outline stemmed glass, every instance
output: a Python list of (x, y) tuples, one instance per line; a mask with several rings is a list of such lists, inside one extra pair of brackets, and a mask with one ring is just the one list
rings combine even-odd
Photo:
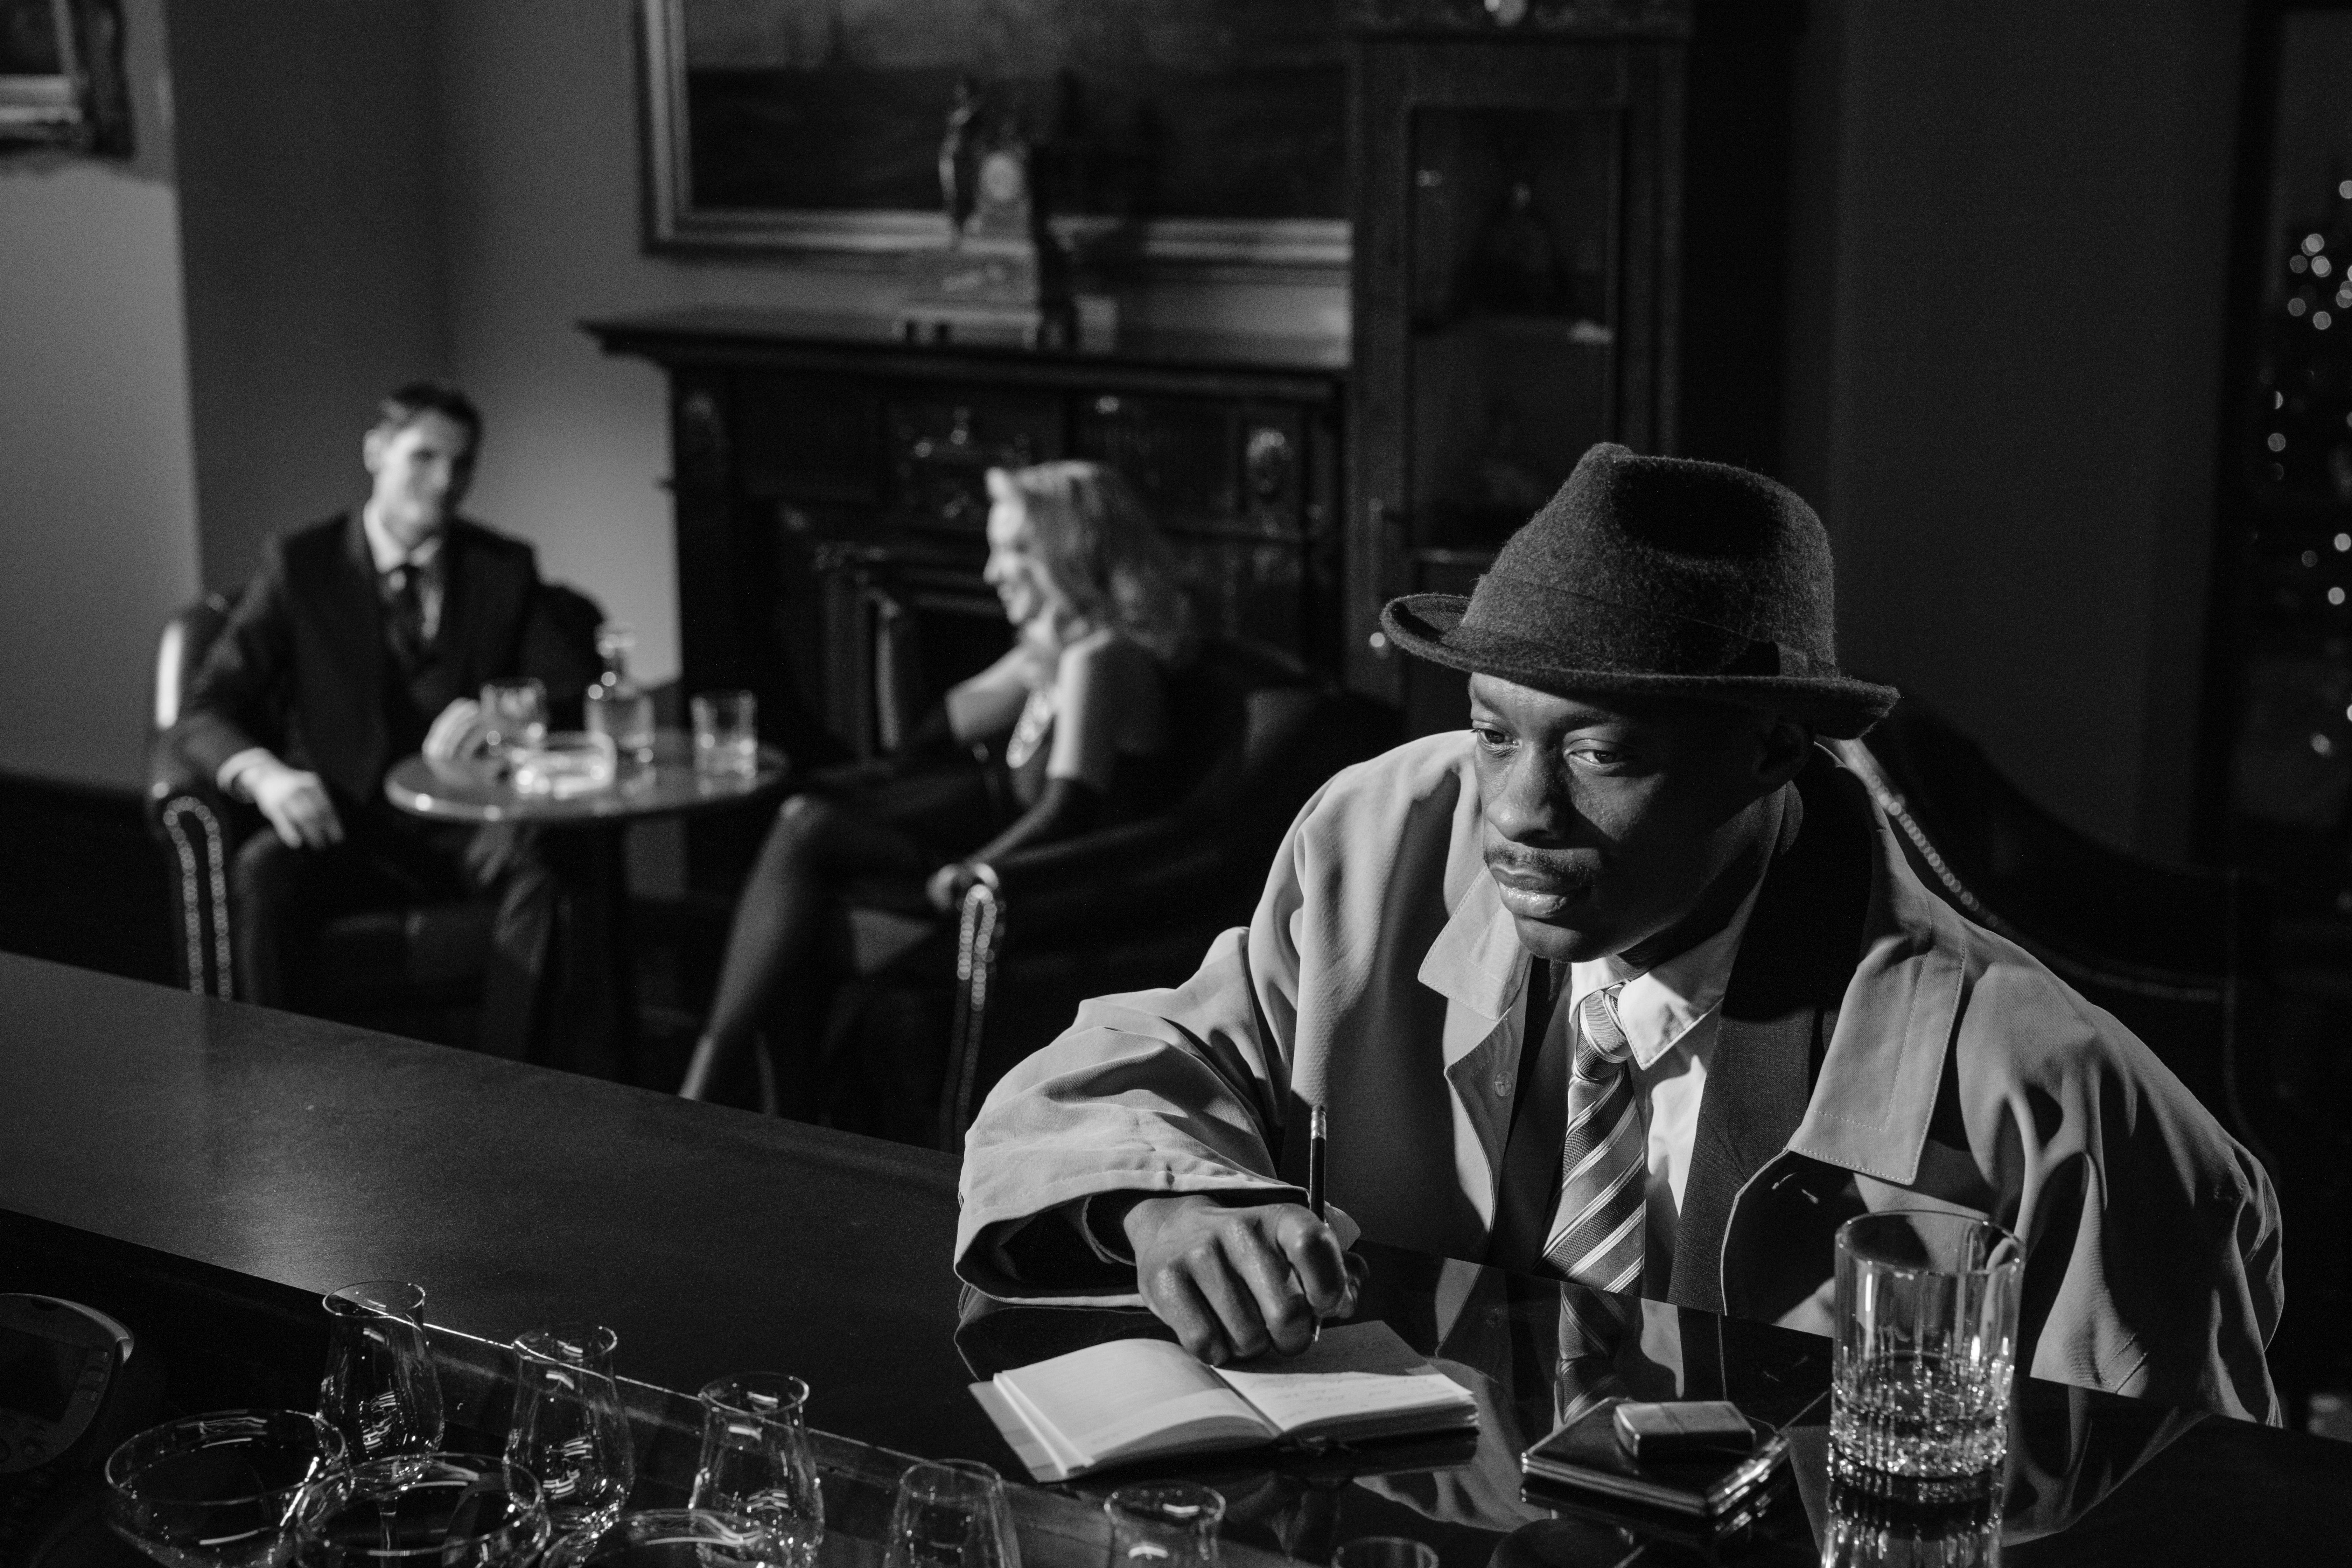
[(170, 1422), (131, 1437), (114, 1450), (106, 1462), (107, 1522), (115, 1533), (165, 1568), (285, 1568), (351, 1493), (346, 1446), (340, 1434), (314, 1415), (280, 1410), (224, 1411)]
[(358, 1497), (323, 1520), (305, 1560), (310, 1568), (505, 1568), (530, 1561), (545, 1542), (549, 1528), (539, 1484), (528, 1473), (492, 1456), (439, 1453), (416, 1460), (395, 1493), (373, 1499)]
[(614, 1523), (635, 1479), (631, 1431), (610, 1366), (617, 1337), (610, 1328), (590, 1324), (564, 1324), (530, 1331), (513, 1342), (519, 1363), (514, 1408), (506, 1451), (506, 1460), (532, 1473), (544, 1489), (550, 1519), (558, 1538), (590, 1537)]
[(342, 1435), (354, 1463), (368, 1463), (362, 1488), (394, 1483), (441, 1444), (446, 1426), (442, 1394), (421, 1317), (425, 1290), (407, 1281), (373, 1280), (344, 1287), (322, 1298), (331, 1323), (328, 1360), (320, 1388), (320, 1415)]
[(694, 1509), (714, 1512), (774, 1539), (773, 1558), (813, 1562), (824, 1532), (824, 1507), (816, 1468), (808, 1447), (803, 1414), (810, 1389), (803, 1379), (775, 1373), (751, 1373), (713, 1381), (699, 1392), (705, 1416), (700, 1457), (690, 1500)]
[(914, 1463), (902, 1474), (897, 1488), (884, 1550), (884, 1568), (1020, 1568), (1017, 1535), (1001, 1478), (990, 1466), (971, 1461), (952, 1460), (942, 1463)]

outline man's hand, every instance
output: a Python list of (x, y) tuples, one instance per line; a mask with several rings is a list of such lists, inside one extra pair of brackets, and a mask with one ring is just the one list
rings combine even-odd
[(479, 748), (486, 732), (479, 703), (475, 699), (460, 697), (451, 701), (434, 721), (421, 746), (422, 754), (430, 763), (455, 761)]
[(319, 848), (342, 841), (344, 832), (330, 795), (320, 776), (271, 758), (247, 768), (237, 780), (287, 847)]
[(1294, 1203), (1232, 1207), (1198, 1194), (1143, 1199), (1128, 1211), (1123, 1226), (1135, 1255), (1139, 1290), (1154, 1313), (1176, 1331), (1186, 1349), (1212, 1365), (1249, 1358), (1271, 1349), (1294, 1355), (1313, 1342), (1318, 1319), (1353, 1310), (1355, 1290), (1338, 1237), (1307, 1207)]

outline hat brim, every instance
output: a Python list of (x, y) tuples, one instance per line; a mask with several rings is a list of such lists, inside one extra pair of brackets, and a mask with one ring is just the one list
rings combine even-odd
[(1578, 666), (1535, 642), (1463, 626), (1469, 598), (1456, 595), (1421, 594), (1392, 600), (1382, 611), (1381, 623), (1391, 643), (1416, 657), (1468, 673), (1489, 675), (1560, 696), (1643, 696), (1703, 698), (1785, 712), (1811, 725), (1819, 735), (1832, 739), (1858, 739), (1893, 709), (1900, 694), (1893, 688), (1839, 676), (1675, 674)]

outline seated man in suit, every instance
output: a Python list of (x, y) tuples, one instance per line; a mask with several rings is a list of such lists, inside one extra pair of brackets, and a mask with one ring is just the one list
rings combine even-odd
[(336, 913), (385, 903), (453, 898), (494, 886), (500, 895), (479, 1043), (503, 1055), (528, 1055), (561, 889), (531, 836), (499, 826), (474, 830), (413, 819), (387, 803), (382, 784), (390, 766), (414, 752), (451, 758), (478, 740), (478, 689), (490, 678), (537, 676), (556, 703), (577, 700), (596, 669), (593, 648), (555, 624), (529, 546), (457, 516), (478, 452), (482, 420), (473, 403), (457, 389), (423, 382), (394, 391), (362, 444), (372, 490), (361, 508), (278, 535), (191, 683), (175, 742), (233, 797), (252, 802), (268, 824), (239, 848), (235, 868), (238, 984), (245, 999), (299, 1010), (316, 1004), (315, 933)]
[[(1336, 776), (1294, 823), (1249, 929), (1224, 933), (1184, 986), (1090, 1002), (1069, 1031), (1001, 1082), (968, 1134), (957, 1264), (967, 1282), (1004, 1300), (1091, 1296), (1142, 1300), (1209, 1359), (1302, 1346), (1314, 1319), (1351, 1300), (1340, 1247), (1349, 1235), (1826, 1332), (1834, 1225), (1866, 1209), (1946, 1207), (1993, 1217), (2027, 1247), (2021, 1365), (2043, 1377), (2275, 1421), (2264, 1355), (2281, 1305), (2278, 1208), (2263, 1172), (2139, 1042), (2021, 949), (1971, 924), (1923, 888), (1860, 783), (1815, 738), (1858, 738), (1897, 697), (1837, 671), (1828, 538), (1801, 500), (1758, 475), (1601, 446), (1507, 546), (1470, 598), (1422, 595), (1390, 604), (1382, 623), (1400, 647), (1469, 674), (1470, 729), (1415, 741)], [(1300, 1205), (1310, 1108), (1328, 1110), (1330, 1226)]]

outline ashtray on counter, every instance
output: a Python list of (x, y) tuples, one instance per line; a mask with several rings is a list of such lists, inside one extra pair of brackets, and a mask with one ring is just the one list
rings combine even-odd
[(550, 732), (539, 745), (517, 749), (509, 753), (511, 787), (520, 795), (564, 799), (612, 787), (617, 770), (617, 751), (612, 739), (604, 733), (580, 731)]

